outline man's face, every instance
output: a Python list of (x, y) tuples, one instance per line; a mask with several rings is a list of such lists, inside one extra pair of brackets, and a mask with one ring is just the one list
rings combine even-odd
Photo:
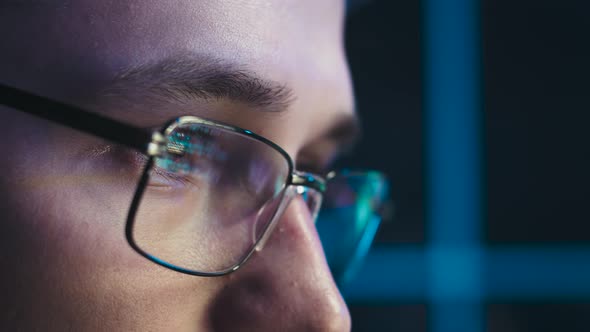
[[(140, 127), (155, 128), (173, 117), (192, 114), (249, 129), (277, 143), (289, 153), (298, 168), (325, 169), (336, 154), (343, 136), (342, 131), (354, 119), (351, 87), (342, 46), (343, 3), (337, 0), (315, 1), (133, 1), (56, 1), (11, 1), (0, 5), (0, 37), (4, 46), (0, 55), (0, 82), (82, 107)], [(293, 199), (265, 246), (238, 271), (227, 276), (211, 278), (189, 276), (165, 269), (143, 258), (130, 248), (124, 237), (126, 215), (137, 179), (136, 173), (118, 153), (118, 149), (94, 137), (2, 107), (0, 116), (5, 132), (0, 145), (4, 156), (0, 168), (0, 271), (0, 329), (101, 331), (154, 330), (187, 331), (215, 330), (230, 331), (337, 331), (350, 329), (348, 311), (330, 275), (315, 228), (303, 200)], [(208, 99), (193, 94), (163, 93), (171, 80), (178, 84), (224, 84), (223, 71), (248, 72), (280, 97), (257, 103), (254, 96), (228, 93)], [(171, 210), (168, 200), (152, 209)], [(223, 202), (209, 205), (223, 209)]]

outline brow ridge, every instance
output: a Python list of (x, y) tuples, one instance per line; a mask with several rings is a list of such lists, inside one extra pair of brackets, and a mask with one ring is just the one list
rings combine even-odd
[(193, 99), (212, 101), (227, 100), (246, 104), (266, 112), (284, 112), (294, 100), (293, 90), (285, 85), (261, 77), (243, 66), (216, 58), (208, 56), (182, 55), (167, 58), (157, 62), (138, 65), (122, 71), (102, 93), (103, 96), (119, 96), (127, 94), (147, 94), (182, 102)]

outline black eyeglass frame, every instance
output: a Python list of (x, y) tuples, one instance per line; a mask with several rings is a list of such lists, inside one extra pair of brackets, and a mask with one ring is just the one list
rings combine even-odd
[[(288, 186), (300, 186), (313, 189), (322, 194), (326, 191), (326, 179), (316, 174), (300, 172), (295, 170), (293, 161), (287, 152), (274, 142), (249, 130), (215, 121), (193, 116), (182, 116), (168, 121), (160, 130), (151, 132), (144, 129), (90, 112), (81, 108), (47, 98), (12, 87), (0, 84), (0, 104), (58, 124), (64, 125), (76, 130), (90, 134), (133, 149), (146, 155), (148, 159), (138, 183), (126, 220), (125, 235), (130, 246), (138, 253), (152, 262), (177, 272), (196, 276), (209, 277), (222, 276), (235, 271), (244, 264), (256, 249), (256, 244), (241, 260), (231, 267), (223, 271), (217, 272), (203, 272), (186, 269), (169, 263), (147, 253), (137, 245), (133, 237), (133, 227), (138, 207), (150, 176), (149, 174), (154, 165), (154, 159), (166, 151), (166, 130), (176, 123), (199, 123), (229, 131), (250, 137), (269, 146), (281, 154), (287, 161), (289, 175), (280, 191), (282, 196)], [(269, 230), (265, 229), (261, 238)]]

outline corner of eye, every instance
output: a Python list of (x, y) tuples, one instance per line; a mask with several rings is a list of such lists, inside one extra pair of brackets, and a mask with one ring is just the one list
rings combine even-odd
[(321, 158), (308, 154), (301, 154), (296, 157), (295, 161), (295, 168), (300, 171), (308, 172), (316, 174), (320, 174), (325, 167), (324, 163)]

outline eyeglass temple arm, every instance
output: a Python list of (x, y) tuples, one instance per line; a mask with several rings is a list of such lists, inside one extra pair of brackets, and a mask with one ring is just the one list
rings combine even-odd
[(152, 133), (143, 129), (95, 114), (73, 106), (29, 93), (16, 88), (0, 84), (0, 104), (19, 110), (44, 119), (70, 127), (74, 129), (89, 133), (101, 138), (136, 149), (144, 153), (148, 150), (148, 146), (152, 140)]

